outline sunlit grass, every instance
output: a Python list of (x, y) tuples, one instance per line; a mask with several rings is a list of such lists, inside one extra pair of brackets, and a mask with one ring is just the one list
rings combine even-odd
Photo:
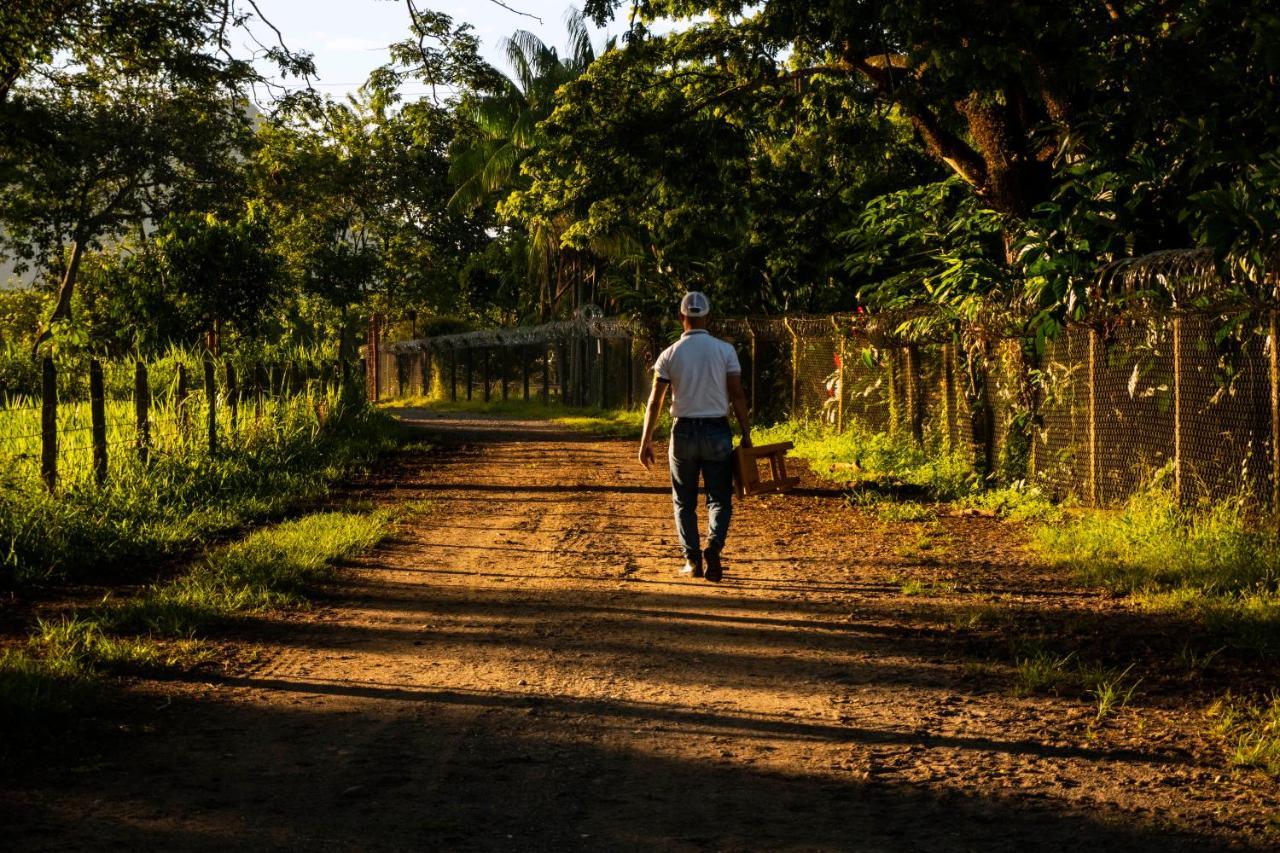
[(187, 668), (216, 660), (220, 654), (203, 639), (210, 628), (233, 616), (304, 604), (308, 590), (331, 577), (338, 562), (375, 546), (389, 535), (397, 518), (408, 512), (424, 512), (425, 504), (413, 504), (396, 510), (321, 512), (259, 530), (232, 544), (217, 549), (172, 580), (147, 587), (137, 596), (121, 601), (110, 600), (59, 618), (39, 621), (25, 647), (0, 654), (0, 721), (10, 733), (33, 731), (85, 704), (96, 678), (107, 673), (148, 673), (175, 667)]
[(807, 460), (818, 477), (842, 484), (874, 484), (887, 487), (904, 486), (920, 489), (934, 500), (953, 500), (976, 489), (977, 482), (970, 463), (962, 454), (920, 446), (909, 436), (871, 431), (855, 424), (840, 432), (820, 421), (792, 420), (755, 429), (752, 435), (757, 445), (790, 440), (796, 446), (790, 455)]
[(1214, 732), (1228, 744), (1230, 761), (1234, 766), (1258, 769), (1274, 777), (1280, 777), (1280, 694), (1273, 694), (1265, 699), (1253, 701), (1228, 693), (1213, 704), (1208, 712)]
[(1048, 561), (1072, 571), (1080, 581), (1130, 594), (1134, 603), (1148, 611), (1175, 614), (1200, 624), (1204, 630), (1241, 648), (1270, 654), (1280, 648), (1280, 534), (1246, 517), (1241, 500), (1229, 500), (1183, 507), (1165, 481), (1160, 481), (1134, 496), (1121, 509), (1089, 511), (1066, 523), (1043, 525), (1036, 533), (1036, 544)]
[(201, 452), (156, 454), (148, 466), (137, 464), (116, 471), (103, 488), (84, 482), (52, 496), (31, 481), (0, 483), (0, 585), (67, 577), (106, 580), (122, 572), (145, 573), (156, 559), (185, 552), (248, 523), (271, 518), (296, 505), (325, 496), (332, 483), (393, 445), (394, 421), (360, 406), (331, 409), (321, 416), (311, 400), (297, 399), (245, 424), (234, 448), (214, 456)]

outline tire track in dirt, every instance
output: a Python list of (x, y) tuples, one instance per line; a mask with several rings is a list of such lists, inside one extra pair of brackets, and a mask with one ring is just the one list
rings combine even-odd
[[(680, 580), (666, 473), (635, 467), (630, 442), (598, 440), (535, 423), (410, 413), (443, 447), (375, 478), (362, 495), (378, 502), (429, 501), (389, 544), (348, 567), (323, 604), (308, 615), (267, 621), (251, 634), (263, 663), (229, 677), (181, 684), (139, 683), (135, 693), (169, 705), (153, 726), (106, 745), (79, 773), (53, 771), (6, 795), (15, 839), (26, 849), (275, 847), (284, 849), (783, 850), (1168, 850), (1263, 846), (1273, 786), (1254, 777), (1224, 777), (1193, 712), (1152, 706), (1130, 709), (1089, 735), (1090, 709), (1077, 699), (1011, 696), (1008, 668), (975, 653), (954, 620), (968, 605), (1095, 609), (1100, 603), (1038, 569), (988, 519), (945, 519), (954, 548), (926, 566), (900, 554), (902, 527), (880, 526), (810, 480), (796, 496), (745, 501), (734, 519), (725, 584)], [(954, 580), (961, 591), (907, 598), (892, 579), (904, 570)]]

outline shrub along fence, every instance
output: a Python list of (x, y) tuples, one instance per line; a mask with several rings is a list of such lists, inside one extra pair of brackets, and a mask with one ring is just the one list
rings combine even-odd
[(26, 395), (0, 391), (0, 488), (21, 487), (38, 480), (50, 491), (92, 483), (101, 486), (115, 473), (146, 464), (157, 454), (213, 455), (232, 451), (280, 422), (285, 412), (300, 408), (320, 427), (340, 404), (343, 382), (356, 374), (352, 366), (316, 358), (274, 361), (243, 354), (217, 355), (210, 351), (175, 351), (156, 359), (108, 360), (90, 358), (62, 365), (47, 356), (39, 361), (40, 394)]
[[(1110, 306), (1040, 342), (1021, 334), (1026, 320), (945, 321), (917, 312), (716, 320), (712, 330), (738, 348), (754, 418), (765, 423), (789, 417), (822, 421), (835, 430), (857, 429), (900, 436), (940, 452), (962, 454), (989, 481), (1034, 481), (1052, 495), (1096, 506), (1120, 503), (1159, 474), (1169, 476), (1183, 501), (1241, 497), (1255, 510), (1280, 509), (1280, 364), (1277, 351), (1277, 312), (1274, 300), (1216, 302), (1206, 297), (1203, 256), (1185, 255), (1154, 259), (1139, 278), (1130, 269), (1110, 271), (1094, 302)], [(370, 400), (422, 395), (441, 400), (535, 399), (572, 405), (631, 406), (644, 400), (655, 353), (670, 340), (635, 323), (588, 314), (568, 322), (485, 331), (383, 345), (372, 328), (366, 375)]]

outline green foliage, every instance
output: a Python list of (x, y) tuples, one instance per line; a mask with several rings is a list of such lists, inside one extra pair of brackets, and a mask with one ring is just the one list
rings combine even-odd
[(823, 422), (793, 420), (753, 430), (753, 439), (760, 444), (791, 440), (795, 445), (792, 455), (808, 460), (816, 474), (838, 483), (875, 485), (882, 488), (911, 487), (921, 489), (934, 500), (951, 500), (972, 492), (977, 486), (971, 463), (960, 454), (920, 446), (909, 436), (871, 431), (856, 424), (839, 433)]
[(1280, 578), (1280, 537), (1249, 523), (1239, 502), (1227, 501), (1187, 508), (1180, 506), (1170, 484), (1159, 481), (1133, 497), (1118, 511), (1093, 511), (1065, 524), (1044, 526), (1037, 534), (1040, 547), (1050, 560), (1074, 570), (1084, 582), (1103, 584), (1119, 591), (1160, 591), (1192, 589), (1211, 594), (1233, 595), (1261, 591), (1274, 591)]
[(1043, 526), (1036, 535), (1039, 548), (1052, 563), (1071, 569), (1083, 581), (1134, 594), (1138, 605), (1149, 610), (1186, 617), (1200, 624), (1205, 631), (1239, 649), (1273, 655), (1280, 647), (1280, 535), (1249, 520), (1238, 500), (1180, 507), (1168, 484), (1159, 480), (1148, 489), (1132, 497), (1122, 509), (1090, 511), (1071, 521)]
[(109, 632), (142, 634), (174, 638), (186, 637), (234, 614), (299, 605), (307, 589), (330, 577), (335, 562), (376, 545), (387, 535), (395, 515), (389, 511), (367, 512), (318, 512), (260, 530), (233, 544), (217, 550), (176, 580), (150, 587), (137, 597), (118, 604), (106, 604), (90, 618)]
[(1256, 701), (1228, 693), (1216, 701), (1208, 710), (1214, 733), (1225, 741), (1230, 751), (1230, 761), (1234, 766), (1257, 769), (1273, 777), (1280, 778), (1280, 694)]
[(62, 577), (102, 579), (135, 573), (158, 558), (185, 553), (201, 543), (247, 523), (280, 514), (288, 508), (325, 495), (333, 481), (388, 446), (391, 426), (384, 416), (359, 409), (320, 424), (306, 396), (276, 408), (271, 420), (248, 432), (234, 453), (212, 458), (197, 448), (157, 458), (149, 467), (131, 465), (101, 488), (85, 482), (53, 497), (29, 479), (0, 488), (0, 552), (5, 585)]
[(963, 496), (957, 503), (960, 507), (993, 514), (997, 517), (1011, 521), (1020, 522), (1040, 521), (1051, 522), (1060, 520), (1063, 516), (1062, 508), (1050, 500), (1039, 487), (1022, 483), (1010, 486), (982, 491)]

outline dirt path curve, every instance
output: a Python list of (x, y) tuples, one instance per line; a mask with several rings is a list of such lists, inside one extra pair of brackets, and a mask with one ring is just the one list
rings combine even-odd
[[(1078, 699), (1012, 698), (1008, 671), (975, 653), (971, 604), (1025, 612), (1064, 607), (1105, 615), (1106, 603), (1060, 586), (1011, 552), (992, 555), (988, 519), (946, 519), (945, 556), (922, 559), (902, 538), (910, 528), (878, 525), (810, 482), (799, 496), (741, 503), (722, 586), (678, 579), (666, 475), (634, 466), (631, 442), (599, 440), (532, 423), (409, 413), (447, 448), (409, 463), (368, 488), (374, 500), (429, 499), (432, 508), (387, 546), (345, 570), (343, 582), (317, 611), (253, 628), (262, 659), (247, 671), (218, 681), (136, 685), (161, 711), (70, 771), (50, 772), (7, 794), (13, 849), (586, 850), (1203, 850), (1257, 842), (1268, 811), (1254, 782), (1218, 777), (1222, 759), (1194, 738), (1195, 720), (1158, 704), (1128, 709), (1093, 735), (1086, 731), (1093, 712)], [(904, 597), (898, 575), (952, 579), (937, 595)]]

